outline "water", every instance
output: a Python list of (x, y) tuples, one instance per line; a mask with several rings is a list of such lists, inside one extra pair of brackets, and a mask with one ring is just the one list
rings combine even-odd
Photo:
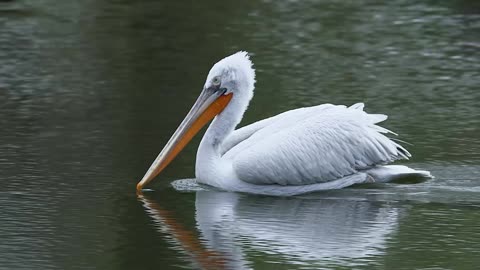
[[(88, 1), (19, 0), (0, 2), (0, 269), (172, 269), (187, 268), (322, 269), (475, 269), (480, 263), (480, 139), (478, 135), (480, 124), (480, 5), (475, 1), (388, 1), (238, 1), (234, 3), (203, 1), (185, 3), (180, 1)], [(257, 90), (242, 125), (294, 108), (324, 103), (349, 104), (364, 100), (367, 112), (381, 112), (391, 116), (384, 126), (397, 132), (414, 156), (406, 165), (431, 171), (436, 178), (423, 183), (406, 185), (394, 184), (360, 187), (289, 198), (275, 198), (213, 191), (179, 192), (170, 187), (171, 180), (193, 177), (196, 148), (201, 136), (197, 137), (151, 186), (155, 191), (136, 197), (135, 185), (189, 109), (200, 91), (210, 66), (219, 59), (240, 49), (250, 51), (257, 70)]]

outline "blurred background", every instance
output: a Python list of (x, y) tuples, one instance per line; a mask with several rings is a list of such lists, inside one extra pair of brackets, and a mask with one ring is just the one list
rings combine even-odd
[[(480, 2), (472, 0), (430, 1), (397, 0), (393, 1), (235, 1), (17, 0), (2, 0), (0, 8), (0, 269), (138, 269), (214, 268), (198, 259), (214, 253), (219, 268), (290, 269), (349, 268), (368, 269), (473, 269), (480, 264), (480, 178)], [(247, 124), (294, 108), (328, 103), (349, 105), (365, 101), (367, 112), (390, 115), (383, 126), (397, 132), (413, 156), (405, 165), (431, 171), (435, 179), (415, 185), (393, 185), (328, 192), (289, 199), (217, 193), (206, 196), (200, 192), (180, 193), (169, 187), (172, 180), (194, 176), (195, 153), (202, 135), (197, 136), (153, 185), (149, 197), (136, 198), (135, 185), (186, 114), (200, 92), (209, 69), (216, 61), (239, 50), (249, 51), (257, 72), (255, 96), (241, 124)], [(334, 237), (336, 228), (343, 233), (323, 243), (327, 228)], [(297, 226), (282, 228), (266, 226), (289, 221)], [(272, 236), (252, 235), (253, 231), (262, 227)], [(275, 214), (272, 204), (291, 211)], [(185, 231), (196, 244), (185, 244)], [(305, 234), (293, 233), (303, 224)], [(382, 233), (373, 235), (372, 226)]]

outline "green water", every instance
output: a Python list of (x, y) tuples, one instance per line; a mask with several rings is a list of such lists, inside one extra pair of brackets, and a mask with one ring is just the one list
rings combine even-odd
[[(165, 1), (88, 0), (83, 1), (19, 0), (0, 3), (0, 269), (439, 269), (477, 269), (480, 262), (480, 6), (476, 1)], [(324, 103), (349, 104), (364, 101), (368, 112), (389, 114), (384, 126), (398, 133), (413, 157), (403, 164), (430, 171), (436, 179), (417, 184), (391, 184), (352, 188), (288, 198), (275, 198), (213, 191), (179, 192), (170, 187), (170, 181), (194, 176), (195, 154), (201, 135), (193, 141), (150, 187), (155, 190), (137, 198), (134, 187), (197, 98), (211, 65), (223, 57), (239, 50), (250, 51), (257, 71), (257, 86), (255, 95), (242, 123), (247, 124), (290, 109)]]

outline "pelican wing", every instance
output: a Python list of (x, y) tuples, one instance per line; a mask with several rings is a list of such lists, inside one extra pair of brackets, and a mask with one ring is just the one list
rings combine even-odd
[(350, 107), (330, 105), (329, 104), (289, 111), (271, 118), (249, 135), (243, 140), (232, 145), (223, 157), (232, 161), (234, 171), (241, 180), (254, 184), (302, 185), (329, 182), (371, 167), (375, 165), (388, 163), (397, 159), (407, 159), (410, 155), (407, 150), (384, 135), (388, 130), (376, 125), (388, 117), (380, 114), (368, 114), (363, 111), (363, 104), (359, 103)]
[(272, 123), (274, 117), (271, 117), (251, 124), (249, 125), (233, 131), (231, 135), (226, 138), (221, 147), (221, 154), (223, 155), (228, 151), (241, 142), (247, 139), (253, 134), (259, 130)]
[[(261, 120), (233, 131), (231, 135), (226, 138), (222, 145), (222, 155), (226, 154), (229, 151), (240, 143), (246, 140), (258, 131), (268, 126), (271, 133), (273, 129), (278, 130), (289, 126), (290, 122), (294, 122), (296, 119), (300, 119), (308, 116), (313, 113), (318, 113), (323, 110), (329, 108), (334, 107), (334, 105), (328, 104), (319, 105), (319, 106), (304, 108), (300, 108), (282, 113), (272, 117)], [(235, 153), (239, 151), (243, 147), (240, 147), (233, 151)]]

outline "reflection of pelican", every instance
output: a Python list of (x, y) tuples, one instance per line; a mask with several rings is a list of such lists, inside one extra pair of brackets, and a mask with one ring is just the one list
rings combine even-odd
[(388, 117), (384, 115), (368, 114), (363, 111), (363, 104), (356, 104), (350, 107), (332, 105), (328, 104), (288, 111), (279, 115), (257, 122), (237, 130), (233, 130), (241, 119), (253, 94), (255, 78), (255, 73), (248, 55), (244, 52), (239, 52), (216, 63), (209, 72), (204, 88), (195, 104), (137, 186), (138, 191), (163, 170), (206, 123), (215, 117), (203, 138), (197, 153), (196, 170), (196, 177), (199, 182), (227, 190), (274, 195), (291, 195), (325, 189), (340, 188), (357, 183), (374, 181), (383, 182), (405, 175), (430, 176), (428, 172), (416, 171), (404, 166), (378, 166), (395, 160), (410, 157), (408, 151), (382, 134), (390, 131), (375, 125)]
[(174, 244), (189, 254), (196, 268), (209, 269), (225, 269), (225, 261), (220, 254), (208, 250), (203, 247), (190, 231), (184, 229), (182, 225), (176, 222), (169, 211), (162, 208), (157, 203), (146, 198), (142, 194), (138, 194), (139, 201), (142, 201), (144, 206), (152, 218), (159, 224), (162, 231), (168, 233), (168, 235), (172, 236)]
[[(230, 269), (245, 269), (253, 266), (253, 261), (259, 261), (251, 256), (264, 257), (269, 254), (274, 263), (308, 264), (322, 266), (333, 264), (351, 264), (383, 254), (388, 237), (396, 230), (399, 217), (398, 209), (387, 206), (380, 202), (337, 199), (255, 197), (234, 193), (207, 191), (198, 191), (196, 195), (196, 217), (197, 227), (200, 233), (198, 244), (204, 250), (210, 250), (203, 258), (206, 262), (210, 253), (210, 260), (215, 259), (224, 262), (221, 266)], [(164, 220), (163, 213), (155, 210), (158, 206), (155, 201), (149, 200), (148, 196), (142, 199), (150, 215), (157, 220)], [(175, 221), (170, 220), (169, 224), (160, 223), (162, 232), (168, 231)], [(190, 246), (183, 242), (175, 231), (170, 235), (184, 246)], [(196, 257), (192, 255), (194, 262)]]

